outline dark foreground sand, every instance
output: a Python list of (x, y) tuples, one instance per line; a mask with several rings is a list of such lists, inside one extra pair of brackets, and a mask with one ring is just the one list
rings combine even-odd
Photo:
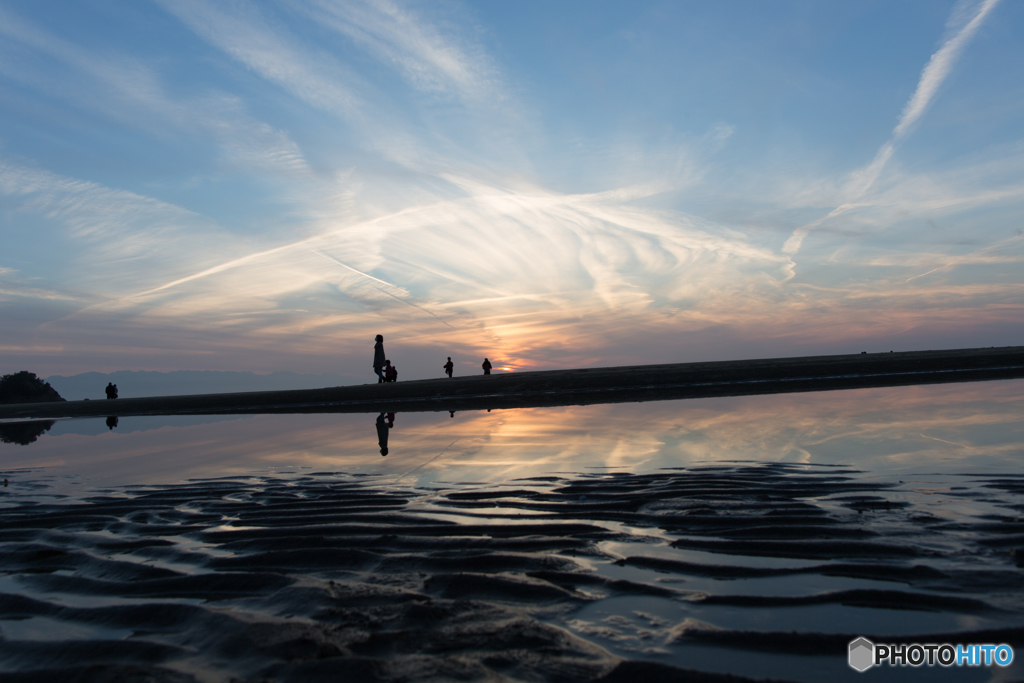
[[(5, 681), (499, 681), (736, 681), (776, 677), (818, 666), (806, 681), (851, 674), (844, 661), (848, 642), (859, 635), (878, 641), (1008, 643), (1024, 653), (1024, 561), (1024, 476), (963, 476), (963, 487), (884, 484), (848, 469), (770, 464), (739, 464), (648, 474), (601, 474), (518, 480), (498, 487), (468, 484), (428, 490), (396, 490), (375, 485), (373, 479), (336, 473), (195, 481), (183, 485), (127, 487), (80, 500), (46, 498), (47, 488), (29, 472), (5, 472), (12, 486), (1, 489), (3, 533), (0, 545), (0, 676)], [(663, 605), (661, 617), (628, 608), (600, 620), (593, 609), (626, 602)], [(844, 626), (852, 608), (878, 611), (873, 631)], [(960, 500), (977, 514), (936, 515)], [(736, 614), (759, 628), (735, 628)]]
[(0, 419), (188, 414), (455, 411), (536, 407), (730, 396), (1005, 379), (1024, 377), (1024, 347), (993, 348), (805, 357), (514, 373), (303, 390), (0, 405)]

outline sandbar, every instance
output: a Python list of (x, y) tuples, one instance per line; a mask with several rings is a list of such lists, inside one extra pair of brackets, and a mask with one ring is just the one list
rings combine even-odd
[(1024, 377), (1024, 346), (782, 358), (522, 372), (300, 390), (253, 392), (0, 405), (0, 419), (107, 416), (235, 414), (242, 413), (343, 413), (484, 410), (717, 397), (1007, 379)]

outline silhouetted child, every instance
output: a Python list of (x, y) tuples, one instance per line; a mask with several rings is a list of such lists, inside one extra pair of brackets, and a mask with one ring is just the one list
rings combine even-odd
[(482, 367), (485, 375), (490, 375), (491, 369), (492, 369), (492, 365), (489, 360), (485, 357)]
[(397, 382), (397, 368), (391, 364), (390, 360), (386, 360), (385, 365), (384, 372), (385, 382)]
[(106, 398), (109, 399), (114, 399), (118, 398), (118, 391), (117, 386), (112, 383), (108, 383), (107, 387), (105, 388)]
[(449, 378), (452, 378), (454, 365), (450, 357), (449, 356), (447, 362), (443, 367)]

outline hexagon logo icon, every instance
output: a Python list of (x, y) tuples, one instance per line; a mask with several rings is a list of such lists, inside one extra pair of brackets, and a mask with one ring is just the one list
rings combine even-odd
[(848, 663), (851, 667), (859, 672), (864, 672), (874, 664), (874, 644), (862, 636), (849, 643)]

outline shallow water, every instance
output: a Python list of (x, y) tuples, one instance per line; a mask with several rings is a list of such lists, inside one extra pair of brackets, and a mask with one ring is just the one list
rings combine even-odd
[[(576, 638), (540, 663), (461, 653), (480, 669), (522, 678), (577, 662), (579, 680), (596, 679), (621, 656), (705, 671), (793, 680), (849, 679), (1008, 680), (1021, 677), (1022, 667), (880, 667), (860, 675), (846, 665), (845, 648), (851, 637), (962, 637), (967, 644), (974, 632), (993, 632), (1024, 654), (1024, 581), (1017, 548), (1024, 552), (1024, 380), (967, 384), (492, 412), (398, 414), (388, 431), (388, 456), (381, 457), (376, 415), (308, 415), (136, 418), (57, 421), (28, 445), (0, 443), (0, 471), (9, 481), (0, 498), (9, 532), (0, 595), (33, 598), (32, 605), (0, 610), (0, 670), (30, 672), (46, 663), (46, 643), (129, 641), (142, 648), (132, 664), (209, 680), (254, 676), (309, 677), (312, 658), (247, 635), (260, 655), (247, 664), (192, 652), (182, 644), (209, 641), (206, 650), (222, 647), (209, 626), (173, 627), (156, 636), (122, 610), (148, 601), (204, 611), (195, 623), (245, 614), (247, 622), (321, 629), (338, 585), (357, 592), (387, 579), (409, 600), (474, 601), (482, 632), (515, 616), (539, 625), (530, 637), (550, 644), (560, 631)], [(423, 664), (399, 646), (374, 649), (355, 636), (319, 631), (314, 639), (324, 657), (364, 657), (392, 663), (381, 678), (407, 676)], [(255, 582), (252, 594), (219, 593), (211, 576), (241, 571)], [(367, 550), (355, 533), (376, 533), (373, 550), (358, 567), (344, 565), (344, 558)], [(118, 585), (157, 580), (148, 597)], [(297, 541), (305, 524), (315, 526), (317, 541)], [(373, 621), (373, 608), (362, 606), (351, 619)], [(478, 577), (472, 591), (448, 576)], [(336, 567), (316, 549), (339, 551)], [(26, 652), (18, 643), (39, 648), (36, 664)], [(288, 586), (261, 577), (288, 576)], [(452, 534), (452, 522), (474, 534)], [(393, 632), (379, 623), (366, 633)], [(289, 528), (284, 537), (259, 531)]]

